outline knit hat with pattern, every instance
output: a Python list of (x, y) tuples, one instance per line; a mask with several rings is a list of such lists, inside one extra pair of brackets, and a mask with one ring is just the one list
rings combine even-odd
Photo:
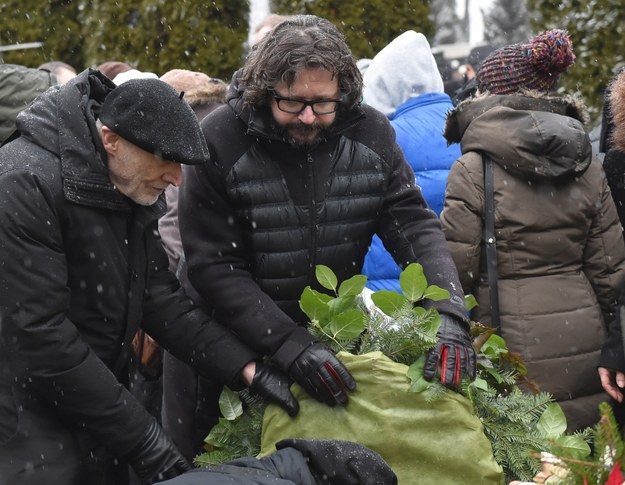
[(554, 89), (560, 76), (574, 63), (575, 57), (572, 51), (572, 46), (567, 30), (550, 30), (530, 38), (528, 43), (513, 44), (498, 49), (489, 55), (481, 64), (476, 74), (478, 86), (481, 93), (487, 91), (492, 94), (510, 94), (525, 90), (534, 90), (546, 93)]

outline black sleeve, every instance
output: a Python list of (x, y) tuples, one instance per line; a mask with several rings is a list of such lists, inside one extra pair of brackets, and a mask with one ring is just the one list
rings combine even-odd
[(622, 226), (625, 227), (625, 153), (612, 148), (607, 152), (603, 161), (603, 166), (608, 184), (617, 210), (618, 216)]
[(441, 312), (454, 316), (463, 321), (467, 320), (464, 304), (464, 297), (457, 270), (448, 247), (440, 222), (434, 211), (429, 208), (416, 184), (414, 172), (405, 159), (400, 147), (394, 142), (392, 131), (385, 137), (388, 147), (384, 157), (392, 167), (378, 234), (401, 269), (414, 262), (420, 263), (423, 267), (428, 284), (438, 286), (450, 291), (450, 300), (429, 302)]
[(0, 316), (1, 324), (0, 367), (3, 372), (10, 372), (15, 385), (23, 392), (42, 400), (71, 426), (83, 429), (118, 456), (125, 454), (139, 442), (152, 418), (112, 373), (82, 338), (76, 326), (67, 316), (72, 293), (67, 286), (67, 267), (62, 235), (54, 206), (54, 197), (44, 181), (31, 173), (13, 171), (0, 175), (0, 245)]
[[(233, 388), (241, 387), (239, 376), (242, 369), (248, 362), (258, 358), (258, 354), (247, 346), (229, 330), (212, 318), (189, 298), (181, 287), (176, 277), (168, 268), (168, 260), (159, 238), (155, 238), (154, 258), (149, 263), (152, 270), (144, 305), (144, 314), (142, 326), (156, 341), (178, 358), (198, 369), (201, 373), (223, 382)], [(148, 235), (156, 232), (148, 230)]]
[(308, 467), (307, 461), (300, 452), (292, 448), (288, 448), (259, 459), (252, 457), (245, 457), (220, 465), (204, 467), (188, 472), (173, 479), (162, 482), (162, 485), (291, 485), (318, 485)]
[(286, 369), (297, 356), (313, 339), (305, 328), (297, 326), (255, 282), (250, 271), (247, 256), (251, 251), (241, 233), (236, 215), (225, 192), (225, 177), (215, 165), (208, 164), (200, 166), (185, 167), (185, 182), (181, 189), (179, 204), (180, 228), (185, 255), (187, 259), (189, 280), (195, 289), (216, 311), (217, 315), (223, 316), (224, 323), (248, 345), (264, 355), (272, 356), (277, 364)]
[(601, 350), (599, 366), (618, 371), (625, 372), (625, 359), (622, 327), (622, 323), (625, 319), (625, 288), (620, 296), (615, 318), (608, 323), (607, 335)]

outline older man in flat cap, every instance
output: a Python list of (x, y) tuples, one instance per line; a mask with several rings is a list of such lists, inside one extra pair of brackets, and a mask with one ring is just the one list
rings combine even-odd
[(18, 138), (0, 148), (0, 397), (0, 484), (123, 484), (129, 481), (128, 464), (144, 485), (188, 470), (188, 464), (152, 417), (125, 388), (130, 341), (139, 326), (173, 354), (234, 388), (247, 386), (295, 414), (298, 404), (289, 393), (286, 379), (279, 372), (256, 361), (257, 355), (191, 303), (167, 268), (168, 262), (157, 231), (157, 218), (165, 211), (164, 189), (181, 183), (181, 164), (195, 164), (207, 161), (208, 151), (193, 111), (174, 88), (157, 79), (133, 79), (118, 87), (96, 70), (86, 70), (63, 86), (50, 88), (17, 118)]

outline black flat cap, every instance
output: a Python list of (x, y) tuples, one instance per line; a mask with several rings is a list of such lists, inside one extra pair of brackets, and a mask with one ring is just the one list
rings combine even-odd
[(158, 79), (132, 79), (121, 84), (112, 90), (104, 100), (99, 118), (102, 123), (120, 136), (136, 146), (165, 160), (186, 164), (200, 164), (209, 160), (208, 149), (196, 116), (191, 108), (176, 90), (166, 83)]

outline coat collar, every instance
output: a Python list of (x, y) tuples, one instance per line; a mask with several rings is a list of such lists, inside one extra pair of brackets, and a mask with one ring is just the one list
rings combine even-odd
[(570, 117), (584, 123), (588, 122), (586, 109), (580, 99), (572, 96), (557, 97), (544, 95), (533, 91), (528, 91), (522, 94), (508, 95), (491, 95), (486, 93), (474, 98), (470, 98), (462, 102), (453, 110), (448, 115), (445, 128), (444, 135), (449, 143), (460, 143), (465, 131), (473, 120), (490, 110), (497, 107), (507, 107), (518, 110), (539, 111), (545, 111)]
[(480, 152), (488, 154), (494, 162), (512, 174), (531, 179), (543, 180), (573, 177), (582, 174), (591, 163), (592, 151), (588, 134), (582, 121), (584, 117), (583, 105), (572, 97), (550, 97), (525, 93), (512, 95), (484, 95), (462, 103), (448, 116), (445, 134), (448, 142), (460, 142), (463, 154), (469, 152)]

